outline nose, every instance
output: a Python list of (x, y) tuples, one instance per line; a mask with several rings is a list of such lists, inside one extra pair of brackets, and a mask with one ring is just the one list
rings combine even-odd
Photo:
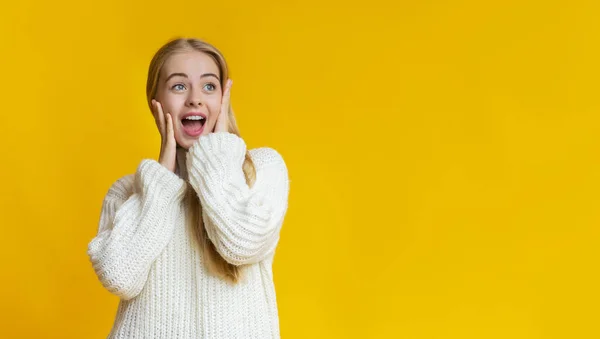
[(187, 105), (192, 107), (201, 106), (202, 104), (202, 100), (198, 98), (189, 98), (187, 101)]
[(192, 90), (193, 91), (189, 91), (189, 96), (188, 96), (186, 104), (191, 107), (202, 106), (203, 104), (203, 99), (202, 95), (200, 91), (196, 91)]

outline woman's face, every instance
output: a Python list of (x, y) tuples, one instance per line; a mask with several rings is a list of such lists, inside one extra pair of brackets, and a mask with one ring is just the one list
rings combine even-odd
[[(221, 81), (217, 65), (211, 57), (204, 53), (197, 51), (189, 51), (175, 54), (169, 57), (163, 66), (160, 75), (155, 99), (161, 103), (164, 113), (170, 113), (173, 119), (175, 140), (179, 146), (188, 149), (200, 136), (213, 132), (220, 109), (222, 97)], [(203, 117), (200, 121), (198, 117)]]

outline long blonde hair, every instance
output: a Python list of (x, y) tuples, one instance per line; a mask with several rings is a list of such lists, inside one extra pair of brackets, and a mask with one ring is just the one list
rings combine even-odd
[[(225, 88), (225, 84), (228, 78), (228, 66), (221, 52), (212, 45), (202, 40), (190, 38), (178, 38), (168, 42), (157, 51), (152, 59), (149, 67), (146, 90), (148, 105), (151, 109), (151, 101), (155, 98), (159, 81), (160, 72), (164, 64), (171, 55), (178, 53), (192, 51), (198, 51), (206, 54), (212, 58), (219, 69), (220, 74), (221, 88)], [(240, 281), (242, 266), (236, 266), (226, 261), (217, 251), (214, 245), (208, 236), (204, 226), (200, 201), (196, 193), (188, 184), (187, 194), (185, 200), (192, 211), (192, 220), (198, 227), (194, 227), (203, 255), (203, 262), (209, 272), (229, 282), (236, 283)], [(256, 170), (247, 149), (242, 168), (247, 184), (252, 187), (256, 179)], [(240, 137), (233, 110), (230, 107), (228, 114), (229, 122), (228, 131)]]

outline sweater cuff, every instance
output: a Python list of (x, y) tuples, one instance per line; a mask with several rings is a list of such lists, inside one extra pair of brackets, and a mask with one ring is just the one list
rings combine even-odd
[(139, 185), (137, 188), (141, 190), (146, 195), (150, 194), (160, 199), (165, 199), (170, 202), (174, 201), (181, 201), (184, 196), (186, 186), (185, 181), (176, 174), (172, 172), (155, 160), (151, 159), (143, 159), (139, 165), (136, 172), (136, 181)]

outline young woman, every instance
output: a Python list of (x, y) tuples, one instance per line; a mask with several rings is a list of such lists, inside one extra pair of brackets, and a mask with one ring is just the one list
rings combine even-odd
[(120, 298), (114, 324), (108, 338), (280, 338), (278, 312), (272, 270), (272, 264), (287, 206), (289, 187), (287, 167), (281, 155), (272, 148), (264, 147), (247, 150), (244, 140), (240, 136), (230, 104), (231, 83), (225, 58), (214, 46), (197, 39), (177, 39), (169, 42), (157, 51), (150, 64), (146, 89), (148, 102), (162, 138), (159, 160), (143, 159), (135, 173), (122, 177), (111, 186), (103, 202), (97, 235), (89, 243), (87, 252), (97, 276), (106, 289)]

